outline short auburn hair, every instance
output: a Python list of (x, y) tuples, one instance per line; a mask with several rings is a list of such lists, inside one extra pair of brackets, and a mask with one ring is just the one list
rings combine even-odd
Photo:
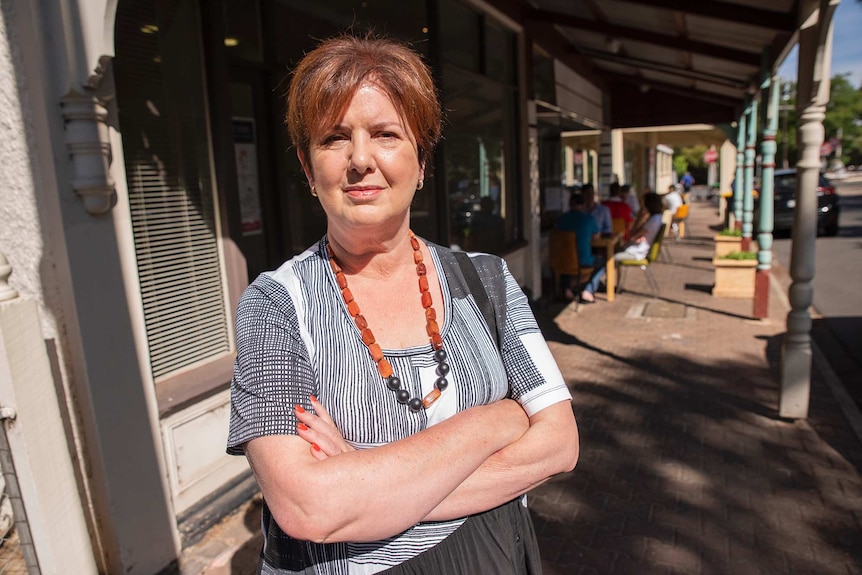
[(371, 36), (361, 37), (343, 35), (324, 41), (303, 57), (294, 70), (287, 96), (286, 122), (293, 145), (308, 157), (312, 133), (329, 129), (345, 112), (355, 92), (364, 84), (373, 84), (387, 95), (416, 138), (419, 162), (424, 166), (441, 135), (442, 111), (430, 70), (417, 53), (402, 43), (390, 39)]

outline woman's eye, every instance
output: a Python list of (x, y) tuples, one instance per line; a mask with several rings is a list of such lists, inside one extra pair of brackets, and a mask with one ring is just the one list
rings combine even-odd
[(336, 142), (345, 140), (347, 137), (342, 134), (330, 134), (324, 138), (324, 144), (331, 144)]

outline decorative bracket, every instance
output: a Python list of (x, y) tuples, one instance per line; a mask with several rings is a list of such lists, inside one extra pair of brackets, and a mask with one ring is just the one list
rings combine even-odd
[(109, 212), (116, 203), (115, 184), (110, 174), (111, 150), (107, 121), (108, 111), (103, 102), (93, 94), (81, 93), (72, 91), (60, 101), (66, 130), (66, 144), (73, 162), (74, 171), (72, 185), (75, 193), (81, 197), (87, 211), (93, 215), (101, 215)]

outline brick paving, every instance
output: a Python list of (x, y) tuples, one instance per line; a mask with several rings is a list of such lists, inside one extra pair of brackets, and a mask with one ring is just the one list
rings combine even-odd
[[(752, 320), (752, 301), (712, 298), (712, 236), (719, 223), (715, 207), (704, 201), (692, 205), (687, 239), (666, 241), (671, 261), (653, 264), (661, 295), (654, 301), (640, 269), (628, 270), (623, 292), (609, 305), (599, 293), (597, 303), (579, 307), (553, 304), (537, 312), (542, 329), (572, 391), (581, 435), (581, 459), (575, 471), (547, 482), (528, 496), (539, 538), (546, 575), (653, 574), (787, 574), (862, 575), (862, 447), (819, 371), (814, 371), (809, 419), (789, 422), (778, 417), (778, 361), (787, 310), (782, 299), (771, 294), (768, 320)], [(182, 574), (241, 575), (252, 573), (261, 537), (253, 535), (260, 508), (253, 501), (211, 532), (200, 544), (186, 551), (180, 561)], [(646, 304), (658, 302), (680, 317), (643, 317)]]
[(677, 318), (645, 317), (638, 313), (652, 299), (642, 271), (629, 269), (623, 291), (613, 303), (550, 307), (540, 313), (543, 331), (573, 393), (583, 448), (577, 470), (537, 488), (530, 497), (547, 575), (608, 574), (862, 574), (862, 448), (820, 375), (815, 370), (809, 420), (793, 422), (778, 418), (778, 361), (787, 310), (780, 298), (771, 294), (768, 320), (751, 320), (752, 301), (713, 298), (708, 291), (712, 283), (712, 236), (719, 220), (711, 203), (694, 202), (686, 240), (667, 240), (671, 262), (657, 262), (652, 268), (660, 287), (659, 301), (687, 310)]

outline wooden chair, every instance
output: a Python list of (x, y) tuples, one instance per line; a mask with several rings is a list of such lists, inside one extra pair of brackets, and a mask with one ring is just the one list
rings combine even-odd
[(625, 273), (628, 267), (638, 267), (646, 273), (647, 280), (654, 298), (658, 296), (659, 288), (650, 268), (651, 264), (658, 259), (661, 252), (662, 244), (667, 225), (663, 223), (651, 246), (646, 258), (642, 259), (624, 260), (617, 262), (620, 267), (620, 280), (618, 286), (618, 291), (622, 292), (622, 288), (625, 277)]
[(621, 233), (625, 234), (627, 225), (626, 219), (622, 218), (612, 218), (612, 230), (614, 234)]
[(671, 229), (677, 241), (680, 239), (685, 237), (685, 227), (689, 212), (689, 208), (690, 204), (685, 203), (677, 209), (672, 218)]
[(576, 232), (553, 229), (550, 234), (549, 243), (549, 257), (554, 285), (553, 293), (559, 300), (562, 291), (561, 276), (565, 275), (574, 279), (575, 284), (572, 288), (575, 294), (577, 307), (580, 297), (580, 288), (590, 277), (593, 271), (592, 267), (581, 266), (579, 262), (577, 246)]

